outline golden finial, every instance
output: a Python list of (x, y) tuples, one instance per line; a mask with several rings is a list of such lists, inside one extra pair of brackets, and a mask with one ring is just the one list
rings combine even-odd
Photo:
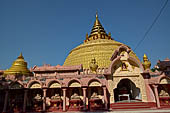
[(148, 58), (146, 54), (144, 54), (143, 59), (143, 61), (148, 61)]
[(96, 19), (98, 19), (98, 12), (96, 10)]
[(23, 59), (24, 59), (23, 54), (22, 56), (22, 51), (19, 56), (18, 57), (18, 58)]
[(151, 65), (151, 63), (148, 58), (146, 54), (144, 54), (143, 59), (143, 63), (142, 63), (145, 70), (148, 69), (150, 69)]

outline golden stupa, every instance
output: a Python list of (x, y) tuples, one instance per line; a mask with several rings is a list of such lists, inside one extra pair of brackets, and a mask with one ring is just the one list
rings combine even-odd
[[(111, 62), (110, 59), (116, 49), (122, 45), (125, 45), (121, 43), (116, 41), (111, 38), (111, 33), (107, 34), (101, 24), (98, 18), (98, 16), (96, 13), (96, 18), (95, 22), (91, 31), (91, 33), (88, 37), (88, 34), (86, 34), (86, 40), (83, 41), (85, 42), (72, 50), (71, 51), (65, 61), (63, 65), (66, 66), (76, 65), (83, 64), (83, 68), (86, 69), (90, 69), (90, 65), (89, 64), (93, 58), (95, 58), (98, 65), (98, 68), (107, 68), (109, 67)], [(137, 58), (137, 60), (139, 60), (133, 51), (131, 51), (130, 54), (133, 57)]]
[(21, 53), (16, 60), (15, 60), (10, 68), (4, 71), (4, 75), (28, 75), (26, 76), (31, 75), (32, 75), (32, 74), (27, 67), (27, 62), (24, 61), (24, 57), (22, 55), (22, 53)]

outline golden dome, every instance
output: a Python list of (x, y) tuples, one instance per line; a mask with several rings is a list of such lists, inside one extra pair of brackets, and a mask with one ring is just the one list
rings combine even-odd
[(18, 55), (18, 58), (15, 60), (10, 68), (4, 71), (4, 74), (7, 75), (32, 75), (32, 74), (27, 67), (27, 62), (24, 61), (24, 57), (22, 56), (22, 52), (19, 57)]
[[(76, 65), (83, 64), (83, 68), (86, 69), (90, 69), (90, 65), (88, 64), (92, 61), (90, 60), (96, 58), (96, 63), (98, 64), (98, 68), (107, 68), (109, 67), (111, 62), (110, 59), (112, 56), (115, 50), (122, 45), (125, 45), (121, 43), (116, 41), (111, 38), (111, 34), (109, 32), (109, 36), (108, 33), (107, 35), (99, 20), (97, 14), (96, 15), (96, 19), (90, 35), (86, 34), (86, 39), (83, 44), (82, 44), (75, 48), (70, 52), (63, 65), (66, 66)], [(130, 55), (133, 57), (137, 58), (137, 60), (139, 60), (134, 53), (131, 50)]]

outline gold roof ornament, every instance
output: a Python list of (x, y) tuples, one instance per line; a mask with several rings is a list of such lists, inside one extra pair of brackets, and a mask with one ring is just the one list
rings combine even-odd
[(149, 69), (150, 69), (151, 65), (151, 63), (146, 55), (147, 54), (144, 54), (143, 59), (143, 64), (142, 62), (144, 69), (144, 70)]
[(27, 62), (24, 61), (24, 58), (21, 52), (20, 54), (16, 60), (15, 60), (10, 68), (4, 71), (4, 75), (28, 75), (26, 76), (31, 75), (33, 74), (30, 72), (30, 71), (27, 67)]

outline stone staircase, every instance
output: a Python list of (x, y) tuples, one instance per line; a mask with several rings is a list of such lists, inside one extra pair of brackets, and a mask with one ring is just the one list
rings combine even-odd
[(116, 102), (118, 103), (114, 103), (110, 105), (110, 109), (112, 110), (121, 109), (142, 109), (146, 108), (144, 109), (156, 108), (156, 103), (150, 102)]

